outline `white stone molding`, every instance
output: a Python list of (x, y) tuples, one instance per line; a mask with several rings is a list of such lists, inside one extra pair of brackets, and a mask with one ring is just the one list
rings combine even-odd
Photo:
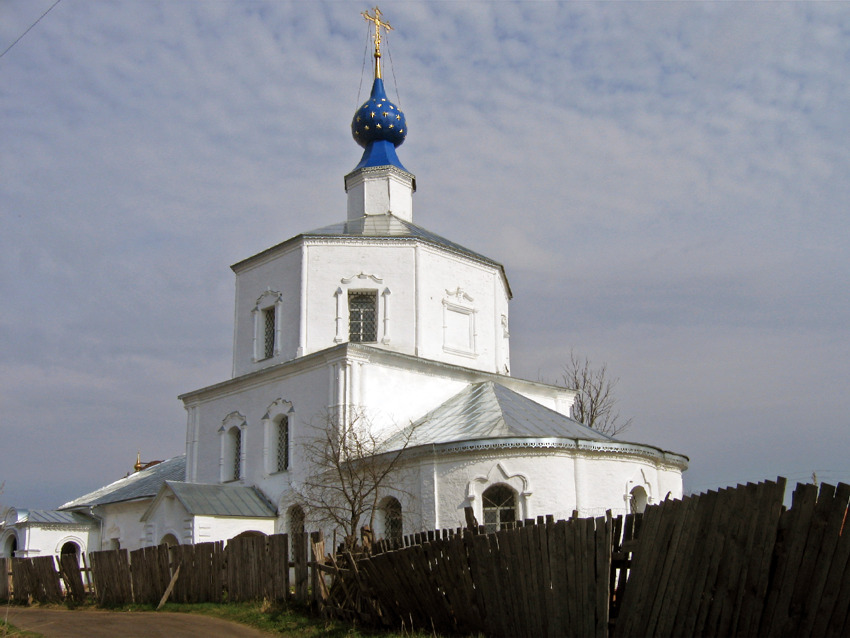
[(353, 275), (350, 277), (344, 277), (339, 281), (343, 284), (349, 284), (356, 279), (362, 280), (371, 279), (375, 283), (379, 284), (383, 283), (383, 278), (380, 277), (374, 274), (368, 274), (361, 271), (359, 274)]
[(483, 514), (482, 495), (487, 488), (499, 484), (508, 485), (517, 495), (517, 516), (520, 521), (530, 517), (529, 502), (532, 493), (527, 476), (519, 473), (512, 474), (507, 470), (502, 462), (498, 462), (491, 467), (487, 475), (478, 475), (468, 483), (466, 493), (469, 504), (473, 507), (475, 514), (479, 521), (483, 521)]
[(220, 437), (221, 448), (220, 461), (220, 483), (236, 480), (230, 471), (232, 464), (234, 451), (229, 440), (229, 433), (235, 428), (239, 430), (240, 444), (240, 457), (239, 459), (240, 471), (239, 481), (245, 476), (246, 464), (246, 454), (247, 422), (246, 417), (236, 410), (228, 414), (222, 421), (222, 425), (218, 430)]
[(473, 298), (459, 287), (454, 291), (446, 290), (447, 298), (442, 300), (443, 310), (443, 350), (448, 353), (473, 358), (477, 357), (477, 310), (472, 304)]
[(383, 301), (383, 336), (380, 342), (386, 345), (390, 343), (389, 328), (389, 300), (391, 293), (390, 289), (387, 286), (381, 294)]
[(446, 289), (446, 296), (451, 298), (455, 298), (458, 303), (468, 302), (472, 302), (475, 300), (459, 286), (454, 291)]
[(71, 542), (78, 546), (80, 553), (87, 553), (86, 543), (78, 536), (70, 535), (63, 537), (56, 543), (54, 551), (55, 554), (59, 555), (64, 544)]
[(632, 495), (632, 490), (637, 487), (642, 487), (646, 493), (647, 497), (647, 504), (652, 504), (656, 502), (652, 485), (646, 474), (644, 468), (639, 468), (625, 484), (624, 499), (626, 506), (626, 511), (629, 511), (629, 507)]
[(265, 359), (264, 344), (265, 331), (263, 317), (263, 312), (275, 307), (275, 328), (273, 352), (273, 356), (279, 355), (282, 341), (281, 337), (282, 327), (282, 311), (283, 303), (281, 291), (272, 290), (269, 286), (257, 300), (252, 312), (254, 326), (253, 347), (253, 363)]
[(336, 301), (335, 335), (334, 340), (335, 343), (340, 343), (346, 340), (345, 339), (342, 334), (343, 322), (342, 312), (344, 292), (342, 288), (338, 287), (334, 294)]
[(385, 288), (383, 292), (379, 294), (376, 288), (347, 287), (352, 283), (356, 283), (360, 281), (370, 281), (380, 284), (384, 279), (374, 274), (367, 274), (362, 272), (357, 275), (341, 278), (340, 282), (346, 287), (339, 286), (334, 293), (336, 303), (335, 332), (334, 343), (341, 343), (349, 340), (349, 321), (348, 292), (366, 292), (375, 294), (376, 310), (375, 320), (376, 324), (376, 338), (379, 343), (389, 344), (388, 328), (389, 324), (388, 303), (390, 292), (389, 288)]
[(291, 417), (295, 412), (291, 401), (282, 398), (278, 398), (270, 404), (262, 418), (264, 433), (264, 442), (263, 451), (265, 478), (279, 471), (276, 464), (276, 431), (283, 416), (287, 419), (289, 446), (287, 466), (291, 458), (292, 426), (292, 421)]

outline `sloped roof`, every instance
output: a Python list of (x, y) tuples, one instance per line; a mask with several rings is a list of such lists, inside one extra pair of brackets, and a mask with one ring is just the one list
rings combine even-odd
[(88, 507), (145, 498), (154, 498), (166, 480), (185, 480), (186, 459), (184, 454), (172, 458), (130, 475), (62, 505), (59, 509), (63, 510), (81, 507)]
[(174, 481), (166, 481), (164, 489), (170, 489), (189, 514), (195, 515), (261, 518), (276, 517), (276, 510), (261, 493), (253, 486), (218, 484), (197, 484)]
[(553, 437), (597, 441), (614, 441), (613, 437), (603, 434), (492, 381), (472, 384), (424, 416), (400, 433), (392, 438), (388, 445), (389, 449), (398, 449), (410, 435), (407, 447), (496, 438), (540, 438)]
[(23, 522), (41, 524), (79, 526), (86, 526), (94, 523), (95, 519), (79, 512), (71, 512), (55, 510), (21, 510), (19, 513), (18, 523)]
[(303, 234), (305, 237), (326, 236), (416, 238), (471, 257), (484, 262), (501, 267), (500, 263), (412, 223), (401, 219), (391, 214), (383, 215), (369, 215), (317, 229)]

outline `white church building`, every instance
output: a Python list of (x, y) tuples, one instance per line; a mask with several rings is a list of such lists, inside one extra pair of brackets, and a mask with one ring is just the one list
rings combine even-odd
[(185, 454), (144, 469), (51, 511), (11, 510), (0, 530), (0, 555), (34, 556), (54, 553), (226, 539), (243, 532), (290, 532), (319, 519), (299, 496), (317, 469), (306, 449), (329, 428), (365, 428), (383, 450), (402, 449), (398, 471), (380, 489), (374, 527), (378, 537), (465, 525), (464, 507), (471, 506), (478, 521), (495, 530), (508, 521), (552, 514), (557, 518), (623, 513), (669, 497), (680, 498), (687, 457), (650, 445), (621, 441), (586, 427), (570, 417), (576, 391), (510, 376), (509, 306), (512, 295), (504, 267), (498, 262), (414, 224), (415, 176), (403, 166), (395, 150), (408, 134), (404, 113), (386, 97), (381, 72), (380, 12), (375, 14), (374, 81), (369, 99), (355, 112), (351, 132), (364, 151), (361, 160), (344, 179), (348, 210), (340, 223), (300, 234), (235, 264), (235, 316), (232, 377), (181, 395), (187, 414)]

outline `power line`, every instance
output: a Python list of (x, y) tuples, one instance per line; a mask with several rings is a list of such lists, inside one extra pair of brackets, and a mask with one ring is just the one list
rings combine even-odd
[(61, 0), (56, 0), (41, 16), (16, 39), (0, 54), (0, 59), (10, 50), (33, 28), (57, 5), (58, 5)]

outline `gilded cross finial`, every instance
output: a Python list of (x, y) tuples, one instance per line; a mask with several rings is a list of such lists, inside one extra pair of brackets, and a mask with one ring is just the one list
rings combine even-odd
[(390, 24), (381, 20), (382, 13), (377, 6), (374, 9), (374, 16), (370, 15), (368, 10), (361, 13), (365, 20), (374, 23), (375, 33), (373, 37), (375, 48), (374, 56), (375, 60), (375, 78), (381, 78), (381, 67), (380, 63), (381, 53), (380, 49), (381, 43), (381, 27), (388, 31), (393, 29)]

